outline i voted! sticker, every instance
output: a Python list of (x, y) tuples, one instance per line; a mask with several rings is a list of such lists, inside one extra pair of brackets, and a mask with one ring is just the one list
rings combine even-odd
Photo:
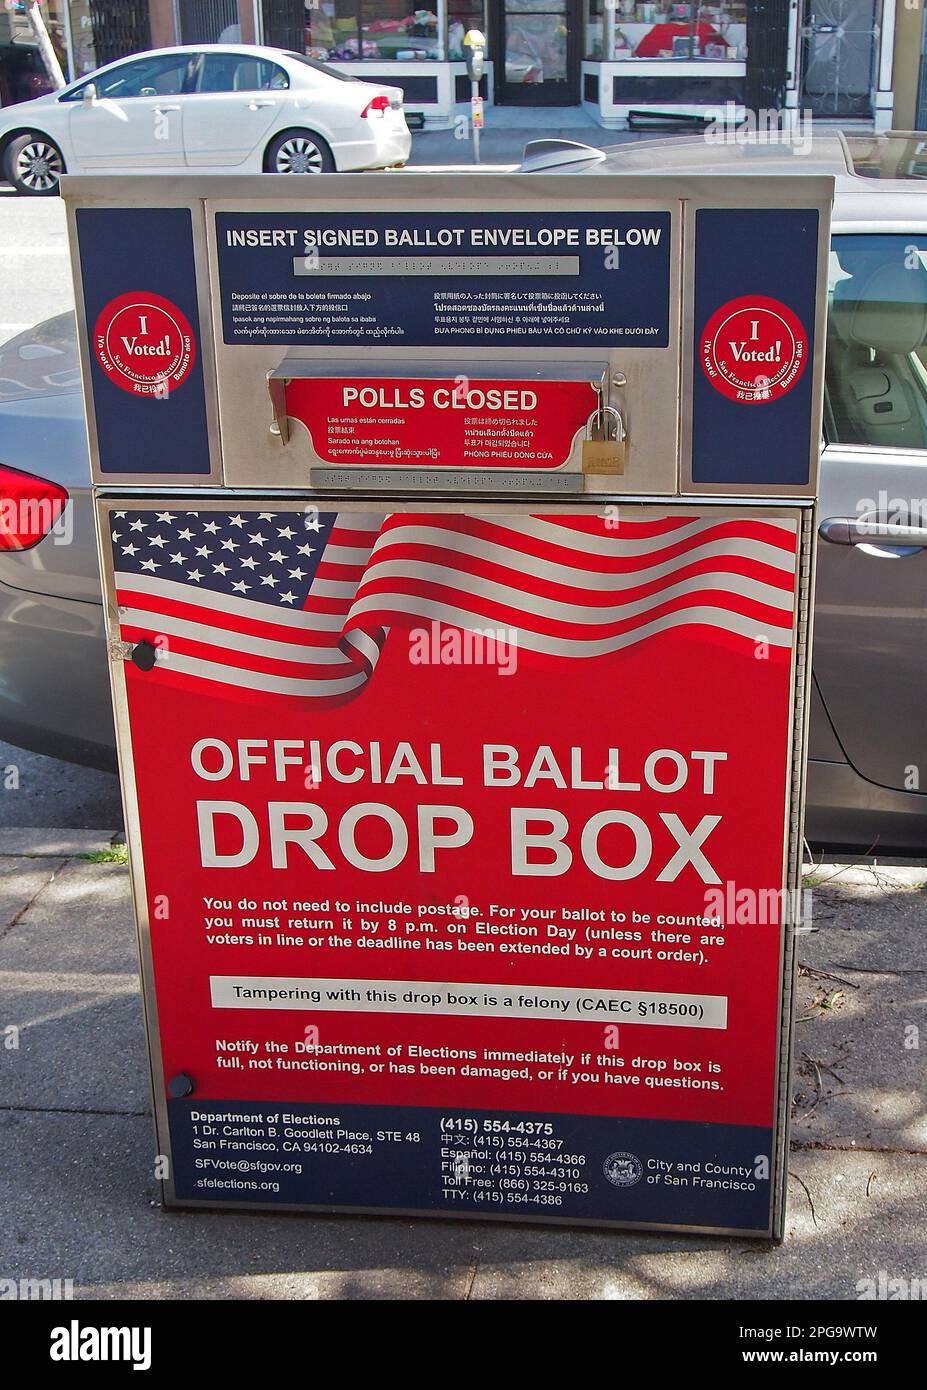
[(195, 357), (195, 345), (192, 327), (184, 313), (172, 302), (154, 293), (139, 291), (124, 294), (110, 301), (98, 316), (94, 332), (94, 347), (98, 362), (110, 381), (122, 389), (137, 395), (163, 396), (180, 386), (191, 370)]
[(704, 370), (715, 389), (729, 399), (746, 403), (763, 403), (777, 400), (791, 390), (804, 370), (808, 354), (808, 339), (800, 320), (786, 305), (776, 299), (759, 296), (746, 296), (727, 302), (710, 317), (701, 336), (699, 349)]

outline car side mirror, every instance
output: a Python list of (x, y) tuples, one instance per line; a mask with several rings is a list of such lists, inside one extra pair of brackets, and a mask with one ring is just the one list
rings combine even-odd
[(82, 90), (82, 103), (87, 106), (93, 105), (96, 101), (98, 96), (96, 85), (91, 82), (86, 85)]

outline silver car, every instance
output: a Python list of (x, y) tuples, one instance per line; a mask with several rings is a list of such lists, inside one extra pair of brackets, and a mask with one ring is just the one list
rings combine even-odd
[[(886, 852), (923, 852), (927, 842), (927, 597), (927, 192), (906, 176), (921, 173), (921, 141), (869, 141), (861, 153), (871, 177), (856, 174), (847, 142), (829, 137), (801, 156), (786, 148), (709, 144), (691, 138), (619, 147), (605, 156), (542, 148), (523, 166), (574, 173), (611, 171), (712, 172), (783, 169), (838, 174), (831, 267), (825, 419), (806, 833), (813, 844)], [(0, 348), (0, 453), (2, 465), (49, 479), (67, 489), (72, 503), (47, 537), (27, 550), (0, 552), (0, 737), (33, 749), (102, 766), (113, 766), (113, 742), (73, 320), (63, 315)], [(54, 532), (72, 524), (76, 544)]]

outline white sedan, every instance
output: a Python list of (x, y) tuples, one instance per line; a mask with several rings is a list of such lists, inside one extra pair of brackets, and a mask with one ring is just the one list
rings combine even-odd
[(402, 89), (357, 81), (297, 52), (239, 45), (214, 45), (154, 50), (112, 63), (56, 92), (3, 109), (0, 113), (0, 167), (20, 194), (54, 195), (61, 173), (222, 171), (300, 173), (358, 170), (404, 164), (410, 155), (411, 137), (404, 115)]

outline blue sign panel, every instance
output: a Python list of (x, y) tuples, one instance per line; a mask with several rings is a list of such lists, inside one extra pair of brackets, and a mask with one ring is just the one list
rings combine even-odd
[(819, 223), (816, 209), (702, 209), (696, 213), (695, 346), (693, 373), (692, 474), (695, 484), (752, 486), (761, 491), (768, 485), (805, 487), (809, 480), (813, 398), (812, 348), (814, 344)]
[(100, 471), (104, 473), (133, 474), (209, 475), (210, 464), (191, 210), (187, 209), (80, 209), (76, 213)]
[(425, 1210), (437, 1213), (611, 1222), (624, 1221), (767, 1234), (769, 1218), (772, 1131), (766, 1127), (662, 1121), (625, 1117), (453, 1110), (376, 1105), (348, 1105), (174, 1100), (168, 1102), (176, 1197), (209, 1203), (275, 1203), (324, 1207)]
[(666, 347), (669, 342), (670, 213), (505, 213), (419, 215), (370, 212), (345, 214), (216, 214), (216, 229), (224, 342), (231, 344), (444, 346), (486, 345), (493, 346)]

